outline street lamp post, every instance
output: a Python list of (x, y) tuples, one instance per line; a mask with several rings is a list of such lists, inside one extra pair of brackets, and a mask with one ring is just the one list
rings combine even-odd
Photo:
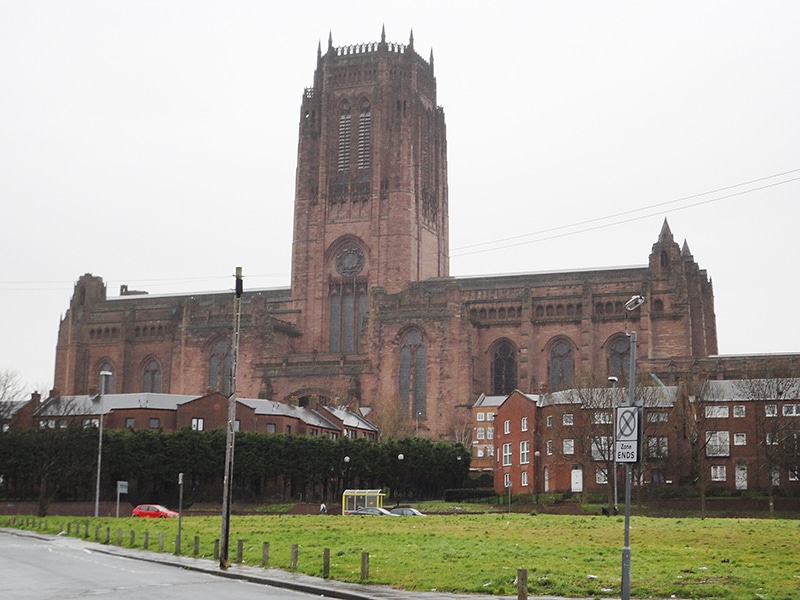
[(97, 462), (96, 487), (95, 506), (95, 510), (94, 514), (95, 518), (99, 518), (99, 506), (102, 456), (103, 426), (103, 419), (104, 405), (103, 398), (106, 392), (106, 385), (107, 379), (113, 375), (111, 371), (100, 371), (99, 418), (98, 455)]
[(538, 505), (539, 499), (539, 461), (541, 454), (537, 449), (534, 453), (534, 477), (535, 499), (535, 505), (539, 506)]
[[(618, 481), (616, 453), (615, 449), (616, 447), (616, 427), (612, 427), (613, 431), (612, 442), (613, 466), (613, 491), (614, 499), (613, 506), (615, 514), (618, 512)], [(611, 383), (612, 389), (612, 415), (614, 410), (616, 407), (616, 386), (619, 379), (615, 376), (610, 376), (607, 380)]]
[[(630, 600), (630, 564), (631, 560), (630, 537), (630, 517), (631, 495), (632, 463), (626, 462), (625, 475), (626, 479), (625, 502), (624, 533), (624, 544), (622, 554), (621, 600)], [(630, 340), (629, 387), (627, 407), (635, 406), (635, 378), (637, 333), (634, 331), (629, 334)], [(634, 295), (625, 305), (626, 311), (632, 311), (640, 307), (646, 301), (642, 295)]]

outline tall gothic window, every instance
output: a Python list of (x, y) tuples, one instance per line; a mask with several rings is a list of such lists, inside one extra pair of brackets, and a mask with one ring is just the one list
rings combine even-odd
[(329, 294), (330, 324), (330, 336), (329, 351), (334, 352), (354, 353), (360, 350), (359, 345), (360, 335), (366, 319), (367, 305), (367, 280), (358, 276), (365, 266), (365, 254), (356, 244), (347, 244), (336, 253), (335, 266), (339, 278), (331, 280)]
[(549, 375), (551, 391), (557, 391), (569, 388), (572, 384), (574, 375), (574, 357), (572, 348), (570, 344), (564, 340), (558, 340), (553, 345), (550, 352), (550, 360)]
[(492, 364), (492, 395), (506, 395), (512, 392), (517, 386), (517, 365), (516, 352), (513, 346), (507, 341), (503, 341), (495, 345), (493, 353)]
[(628, 339), (620, 336), (614, 339), (609, 346), (608, 365), (608, 372), (609, 376), (616, 376), (622, 381), (628, 379), (630, 367), (630, 343)]
[(102, 372), (109, 372), (113, 374), (105, 378), (105, 394), (111, 394), (115, 393), (115, 375), (113, 367), (109, 361), (105, 361), (97, 373), (96, 382), (97, 380), (98, 390), (103, 391), (103, 384), (101, 380), (102, 378), (100, 374)]
[(426, 378), (427, 356), (421, 331), (413, 328), (403, 335), (400, 348), (400, 360), (399, 389), (401, 406), (411, 419), (426, 418)]
[(215, 345), (209, 358), (208, 384), (211, 389), (218, 391), (227, 396), (231, 393), (232, 359), (228, 342), (223, 340), (218, 340)]
[(151, 359), (146, 364), (143, 375), (143, 392), (148, 393), (161, 393), (161, 373), (157, 360)]
[(338, 171), (348, 171), (350, 167), (351, 135), (351, 112), (349, 102), (343, 102), (339, 120), (338, 143), (338, 159), (337, 163)]
[(371, 160), (370, 152), (371, 148), (371, 109), (369, 101), (365, 99), (361, 101), (361, 110), (359, 118), (358, 143), (358, 169), (366, 169), (370, 168)]

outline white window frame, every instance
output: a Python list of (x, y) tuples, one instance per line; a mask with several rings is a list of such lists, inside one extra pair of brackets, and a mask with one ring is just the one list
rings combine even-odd
[(729, 407), (725, 405), (706, 405), (704, 410), (705, 418), (709, 419), (716, 418), (729, 418)]
[(563, 455), (574, 455), (575, 451), (574, 444), (574, 439), (570, 438), (563, 439)]
[(523, 440), (519, 442), (520, 456), (520, 464), (530, 464), (530, 440)]
[(612, 454), (611, 449), (613, 441), (612, 436), (594, 436), (591, 441), (591, 452), (592, 458), (596, 461), (606, 461), (612, 459)]
[(547, 440), (546, 443), (546, 454), (549, 455), (553, 455), (553, 440)]
[(528, 418), (529, 417), (525, 416), (521, 418), (521, 431), (528, 431)]
[(510, 483), (511, 485), (510, 473), (504, 473), (504, 486), (505, 488), (509, 488), (511, 487)]
[(547, 415), (546, 420), (546, 427), (553, 427), (553, 416), (551, 415)]
[(733, 446), (746, 446), (747, 444), (746, 437), (746, 433), (734, 433), (733, 438)]
[(524, 470), (521, 474), (521, 486), (525, 487), (528, 486), (528, 472)]
[(565, 426), (572, 426), (574, 423), (574, 417), (573, 413), (564, 413), (562, 417), (562, 425)]
[(719, 481), (723, 482), (727, 480), (726, 467), (725, 465), (711, 465), (711, 481)]
[(504, 420), (503, 429), (504, 427), (504, 434), (509, 434), (510, 432), (510, 420)]
[(477, 412), (477, 414), (476, 418), (478, 422), (482, 422), (486, 420), (485, 419), (486, 416), (484, 412)]
[(601, 411), (597, 412), (592, 412), (592, 424), (600, 425), (605, 424), (612, 424), (612, 419), (611, 412), (605, 411)]
[(502, 447), (502, 466), (512, 466), (512, 443), (504, 443)]
[(489, 421), (493, 421), (495, 417), (495, 413), (491, 412), (488, 412), (486, 415), (486, 420)]
[(730, 456), (730, 431), (706, 431), (706, 450), (705, 455), (708, 457), (726, 457)]
[(608, 470), (604, 467), (596, 467), (596, 475), (595, 480), (597, 484), (608, 484)]
[(768, 404), (764, 406), (765, 412), (765, 417), (778, 417), (778, 408), (777, 404)]
[(733, 418), (742, 418), (746, 416), (746, 406), (742, 404), (738, 404), (733, 406)]
[(191, 429), (194, 431), (204, 431), (204, 418), (200, 417), (194, 417), (191, 421)]
[(494, 428), (489, 426), (487, 426), (486, 431), (487, 439), (489, 440), (493, 440), (494, 436)]
[(668, 422), (668, 413), (663, 411), (646, 411), (646, 419), (648, 423)]
[(476, 430), (476, 439), (479, 440), (484, 440), (485, 438), (485, 431), (484, 427), (477, 427)]

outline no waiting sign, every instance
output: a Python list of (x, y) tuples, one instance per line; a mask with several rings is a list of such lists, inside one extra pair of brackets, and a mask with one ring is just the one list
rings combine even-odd
[(615, 462), (630, 463), (638, 462), (639, 434), (639, 430), (638, 407), (632, 406), (627, 407), (619, 407), (617, 410), (617, 417), (615, 426), (616, 430)]

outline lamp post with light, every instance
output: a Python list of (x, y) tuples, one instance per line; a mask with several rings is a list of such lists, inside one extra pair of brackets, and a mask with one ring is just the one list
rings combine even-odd
[(534, 477), (535, 499), (535, 505), (539, 506), (538, 505), (539, 499), (539, 464), (541, 453), (537, 449), (534, 453)]
[(104, 404), (103, 399), (106, 392), (106, 380), (114, 375), (111, 371), (104, 370), (100, 372), (99, 417), (99, 426), (98, 449), (96, 484), (95, 506), (94, 517), (99, 518), (99, 506), (102, 456), (103, 428), (103, 420)]

